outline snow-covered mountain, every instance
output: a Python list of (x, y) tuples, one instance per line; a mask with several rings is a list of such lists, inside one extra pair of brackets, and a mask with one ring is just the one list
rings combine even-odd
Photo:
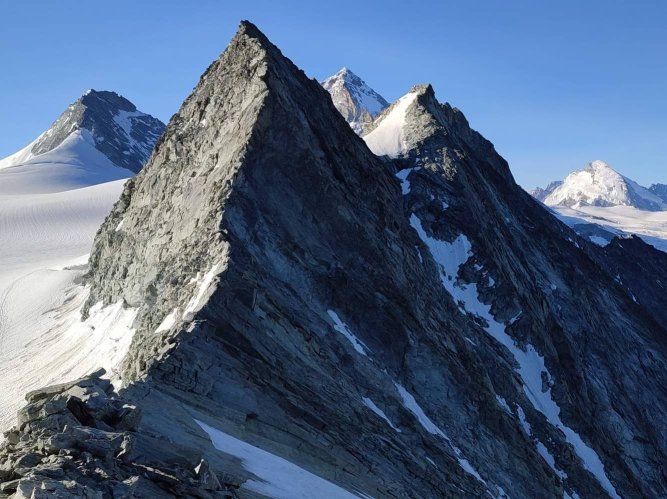
[(664, 252), (667, 252), (667, 211), (650, 211), (642, 210), (629, 206), (612, 206), (608, 207), (588, 206), (571, 207), (561, 206), (550, 207), (555, 216), (572, 228), (580, 235), (601, 246), (606, 246), (615, 238), (628, 238), (634, 235), (639, 237), (645, 242)]
[[(68, 330), (67, 326), (77, 321), (75, 315), (63, 313), (62, 307), (75, 309), (80, 296), (71, 293), (81, 279), (95, 233), (122, 192), (125, 181), (143, 166), (164, 126), (159, 120), (138, 111), (132, 103), (112, 92), (99, 92), (91, 90), (67, 108), (51, 127), (25, 148), (0, 161), (0, 425), (13, 418), (23, 393), (32, 387), (59, 379), (59, 375), (85, 374), (87, 361), (97, 362), (102, 357), (113, 358), (111, 352), (118, 344), (100, 342), (87, 329)], [(69, 331), (69, 336), (60, 336), (50, 344), (58, 347), (50, 350), (38, 339), (57, 326)], [(90, 353), (105, 346), (109, 347), (103, 355), (95, 357)], [(79, 345), (79, 350), (72, 350), (72, 344)], [(35, 362), (42, 367), (35, 371)]]
[(365, 127), (369, 124), (389, 105), (387, 101), (350, 70), (344, 67), (335, 74), (325, 80), (322, 85), (331, 95), (334, 105), (358, 134), (363, 134)]
[(130, 177), (140, 170), (152, 151), (153, 146), (164, 130), (164, 124), (156, 118), (137, 110), (134, 104), (114, 92), (89, 90), (66, 109), (51, 127), (24, 148), (0, 161), (0, 192), (21, 193), (53, 192), (88, 186)]
[(590, 163), (583, 169), (575, 171), (568, 175), (562, 183), (552, 182), (545, 190), (532, 192), (548, 206), (559, 206), (578, 207), (587, 205), (604, 207), (611, 206), (630, 206), (641, 210), (658, 211), (667, 209), (667, 203), (657, 195), (628, 178), (618, 173), (603, 161), (597, 160)]
[(663, 251), (667, 251), (667, 190), (667, 185), (655, 184), (647, 189), (630, 179), (618, 173), (605, 163), (598, 160), (590, 163), (584, 169), (576, 171), (567, 176), (565, 180), (551, 182), (545, 189), (537, 188), (530, 192), (531, 195), (551, 208), (556, 216), (575, 230), (582, 236), (599, 245), (606, 246), (615, 237), (625, 238), (636, 234), (646, 242)]

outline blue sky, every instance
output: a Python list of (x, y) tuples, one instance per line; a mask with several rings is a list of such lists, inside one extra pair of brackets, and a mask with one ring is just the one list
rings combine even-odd
[(25, 0), (0, 2), (0, 158), (28, 144), (86, 89), (115, 90), (133, 101), (140, 109), (167, 121), (197, 82), (202, 71), (223, 51), (242, 18), (252, 20), (306, 73), (321, 80), (346, 65), (391, 101), (405, 93), (415, 83), (432, 82), (438, 98), (462, 109), (475, 129), (483, 133), (509, 162), (517, 181), (527, 188), (556, 179), (594, 159), (602, 159), (639, 183), (667, 182), (667, 27), (667, 1), (494, 1), (354, 2), (346, 0), (316, 1), (124, 1)]

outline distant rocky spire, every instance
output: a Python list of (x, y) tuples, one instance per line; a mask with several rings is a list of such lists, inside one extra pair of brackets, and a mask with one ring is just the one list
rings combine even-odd
[(335, 106), (357, 133), (361, 134), (364, 130), (389, 104), (383, 97), (371, 88), (359, 77), (347, 68), (343, 67), (335, 74), (322, 82), (323, 87), (330, 93)]

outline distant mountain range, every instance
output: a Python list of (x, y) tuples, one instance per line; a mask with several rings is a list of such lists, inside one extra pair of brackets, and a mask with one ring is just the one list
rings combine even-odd
[[(4, 426), (13, 418), (25, 392), (61, 375), (74, 376), (86, 374), (90, 368), (91, 352), (103, 345), (90, 331), (81, 330), (77, 336), (54, 340), (55, 349), (46, 349), (36, 340), (51, 329), (56, 307), (76, 304), (68, 291), (82, 278), (93, 238), (100, 225), (120, 196), (125, 182), (143, 167), (166, 126), (154, 117), (141, 112), (128, 100), (113, 92), (90, 90), (65, 109), (52, 126), (26, 147), (0, 161), (0, 425)], [(111, 350), (119, 345), (111, 340)], [(77, 344), (79, 349), (71, 350), (71, 344)], [(73, 324), (65, 319), (60, 325)], [(113, 355), (107, 351), (107, 362)]]
[(530, 194), (546, 205), (564, 222), (574, 229), (581, 235), (600, 245), (605, 246), (615, 237), (627, 237), (637, 235), (660, 250), (667, 251), (667, 184), (654, 184), (647, 188), (643, 187), (636, 182), (620, 174), (605, 162), (597, 160), (588, 164), (585, 168), (570, 173), (564, 180), (551, 182), (547, 187), (533, 189)]
[(548, 206), (565, 206), (569, 207), (596, 206), (604, 207), (613, 206), (630, 206), (638, 209), (652, 211), (661, 211), (667, 209), (667, 185), (655, 184), (647, 189), (634, 181), (618, 173), (603, 161), (597, 160), (588, 164), (585, 168), (572, 172), (562, 181), (551, 182), (545, 189), (537, 188), (530, 193)]

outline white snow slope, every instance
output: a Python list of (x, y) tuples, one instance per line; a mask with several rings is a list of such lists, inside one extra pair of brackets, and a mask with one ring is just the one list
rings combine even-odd
[[(628, 206), (613, 206), (609, 207), (583, 206), (570, 208), (562, 206), (554, 206), (550, 209), (559, 219), (593, 242), (604, 247), (614, 236), (627, 237), (633, 234), (641, 237), (644, 241), (662, 251), (667, 252), (667, 211), (647, 211)], [(603, 232), (584, 234), (582, 224), (595, 225), (605, 230)]]
[(0, 195), (12, 195), (60, 192), (132, 177), (133, 172), (115, 165), (103, 154), (95, 148), (93, 138), (88, 130), (81, 129), (73, 132), (57, 147), (48, 152), (35, 156), (30, 152), (33, 145), (39, 138), (18, 152), (0, 161)]
[(346, 499), (357, 499), (363, 495), (354, 494), (334, 484), (315, 475), (287, 460), (236, 438), (216, 428), (210, 426), (200, 421), (195, 420), (198, 425), (206, 432), (215, 448), (221, 451), (240, 459), (245, 469), (254, 474), (257, 478), (243, 483), (241, 489), (268, 497), (279, 499), (306, 499), (315, 498)]
[(0, 162), (0, 431), (11, 424), (26, 392), (44, 385), (75, 378), (103, 366), (111, 370), (129, 344), (133, 312), (116, 305), (106, 308), (96, 307), (88, 322), (81, 322), (78, 310), (85, 299), (87, 290), (78, 284), (84, 269), (95, 233), (122, 191), (124, 179), (133, 175), (130, 171), (117, 167), (91, 145), (86, 130), (74, 131), (60, 146), (39, 156), (32, 156), (29, 146)]
[(385, 155), (393, 158), (405, 153), (407, 149), (407, 145), (405, 141), (405, 136), (406, 114), (408, 109), (417, 97), (417, 93), (411, 92), (402, 97), (378, 118), (378, 123), (377, 127), (363, 137), (370, 150), (375, 154), (380, 156)]

